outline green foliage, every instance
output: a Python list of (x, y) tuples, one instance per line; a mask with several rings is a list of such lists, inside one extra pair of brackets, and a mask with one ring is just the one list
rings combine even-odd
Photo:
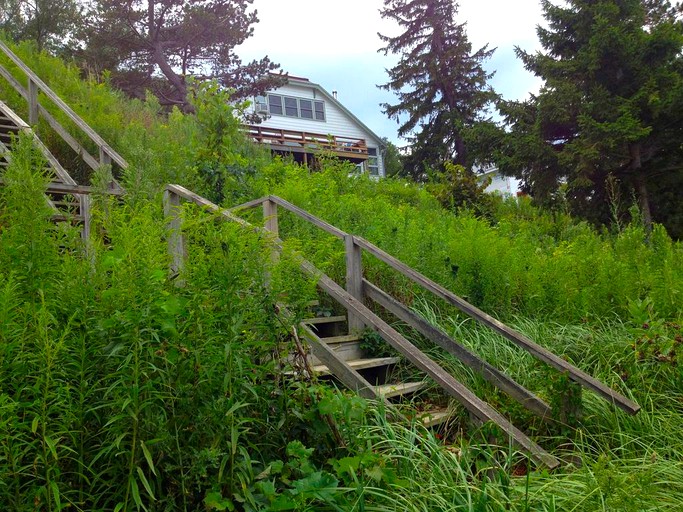
[[(262, 155), (245, 143), (223, 94), (209, 86), (198, 93), (196, 118), (177, 111), (161, 116), (158, 103), (123, 100), (104, 83), (78, 81), (78, 71), (39, 53), (26, 55), (133, 165), (124, 177), (129, 193), (122, 204), (94, 195), (92, 237), (86, 247), (75, 228), (50, 224), (40, 160), (26, 138), (18, 140), (0, 192), (0, 508), (10, 510), (401, 510), (578, 510), (638, 510), (683, 508), (683, 448), (681, 444), (683, 381), (678, 364), (683, 283), (683, 248), (656, 225), (649, 237), (637, 221), (607, 233), (572, 219), (563, 209), (541, 212), (527, 200), (491, 200), (486, 219), (443, 208), (427, 188), (392, 179), (379, 181), (349, 173), (350, 167), (336, 159), (324, 159), (318, 172)], [(344, 249), (339, 241), (280, 209), (279, 224), (286, 251), (275, 265), (265, 238), (188, 205), (181, 210), (189, 256), (178, 278), (168, 277), (164, 221), (156, 195), (167, 180), (223, 196), (229, 205), (273, 192), (349, 232), (363, 236), (643, 405), (643, 412), (630, 418), (588, 391), (582, 397), (583, 418), (559, 415), (559, 429), (531, 416), (452, 357), (430, 346), (426, 350), (456, 377), (568, 463), (553, 474), (536, 469), (514, 448), (484, 443), (487, 425), (473, 436), (460, 406), (451, 403), (457, 436), (447, 434), (448, 446), (420, 426), (388, 421), (396, 411), (316, 383), (286, 378), (276, 362), (289, 353), (293, 319), (279, 315), (274, 303), (285, 302), (300, 319), (316, 285), (300, 277), (295, 254), (302, 254), (341, 283), (344, 278)], [(546, 401), (571, 412), (579, 403), (568, 381), (490, 331), (475, 326), (365, 254), (364, 274)], [(223, 176), (218, 188), (209, 176)], [(260, 223), (259, 213), (243, 214)]]
[[(544, 0), (543, 9), (549, 28), (538, 28), (538, 37), (546, 53), (530, 54), (518, 49), (518, 54), (527, 69), (545, 81), (539, 94), (524, 102), (508, 102), (501, 108), (511, 129), (498, 151), (497, 161), (503, 172), (523, 178), (532, 195), (543, 203), (552, 202), (554, 194), (564, 182), (567, 187), (567, 197), (573, 213), (599, 224), (610, 223), (606, 181), (611, 174), (620, 181), (628, 195), (635, 194), (647, 229), (651, 228), (652, 210), (658, 215), (654, 218), (680, 233), (680, 208), (667, 199), (667, 189), (680, 189), (682, 178), (680, 141), (681, 120), (678, 114), (683, 97), (683, 77), (681, 65), (681, 50), (683, 46), (683, 26), (676, 10), (663, 0), (588, 1), (581, 0), (558, 6)], [(668, 184), (665, 188), (658, 184), (663, 180)]]
[(447, 161), (444, 165), (444, 171), (436, 175), (431, 182), (427, 184), (427, 188), (437, 199), (444, 208), (449, 210), (470, 209), (480, 215), (490, 212), (494, 198), (485, 192), (490, 182), (490, 177), (482, 182), (473, 172), (468, 172), (464, 167)]
[(0, 0), (0, 32), (15, 41), (32, 41), (39, 50), (45, 49), (54, 52), (65, 52), (73, 42), (76, 28), (83, 22), (82, 13), (82, 8), (76, 0)]
[(198, 175), (204, 182), (201, 193), (216, 203), (223, 203), (226, 199), (233, 204), (243, 198), (247, 200), (251, 198), (253, 193), (249, 186), (250, 178), (254, 177), (258, 168), (263, 166), (267, 157), (265, 151), (248, 142), (240, 130), (240, 119), (246, 105), (231, 103), (229, 94), (216, 83), (204, 82), (197, 83), (193, 100), (198, 128), (197, 150), (194, 156)]
[(82, 33), (85, 49), (79, 53), (98, 74), (104, 71), (110, 72), (114, 83), (131, 97), (143, 98), (150, 89), (166, 107), (177, 106), (184, 110), (191, 110), (188, 97), (187, 76), (201, 80), (217, 80), (223, 87), (233, 88), (242, 99), (259, 94), (283, 82), (272, 74), (278, 67), (266, 57), (243, 64), (233, 50), (252, 34), (254, 24), (258, 21), (255, 11), (248, 11), (249, 2), (232, 0), (205, 0), (189, 3), (178, 0), (159, 0), (149, 3), (133, 3), (121, 0), (97, 0), (89, 3), (88, 22)]
[(398, 147), (385, 137), (383, 137), (382, 142), (384, 145), (383, 161), (385, 173), (385, 176), (397, 178), (403, 174), (403, 167), (401, 161), (401, 155)]
[(426, 168), (439, 168), (448, 161), (471, 169), (476, 157), (471, 147), (465, 145), (465, 133), (484, 120), (486, 106), (496, 97), (487, 82), (491, 77), (481, 65), (494, 52), (485, 47), (473, 52), (465, 32), (465, 25), (456, 23), (457, 5), (453, 0), (385, 0), (381, 16), (397, 22), (404, 32), (396, 37), (379, 36), (386, 45), (381, 52), (401, 55), (398, 64), (389, 70), (389, 82), (379, 87), (397, 94), (398, 103), (394, 105), (383, 104), (384, 112), (401, 123), (397, 134), (412, 139), (411, 152), (402, 159), (403, 167), (402, 176), (409, 177), (416, 181), (424, 181)]

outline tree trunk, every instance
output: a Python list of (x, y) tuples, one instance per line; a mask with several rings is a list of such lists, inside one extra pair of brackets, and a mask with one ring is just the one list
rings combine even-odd
[(642, 170), (641, 147), (641, 143), (637, 143), (630, 146), (631, 160), (631, 167), (634, 173), (634, 183), (641, 213), (643, 225), (648, 236), (652, 230), (652, 218), (649, 201), (649, 196), (645, 179), (645, 175)]
[(176, 74), (169, 62), (166, 55), (163, 50), (162, 42), (159, 40), (155, 12), (155, 2), (152, 0), (148, 0), (147, 25), (149, 43), (153, 50), (152, 55), (154, 61), (175, 90), (175, 98), (172, 99), (185, 109), (188, 107), (187, 97), (187, 86), (184, 77), (180, 76)]
[(647, 234), (649, 235), (652, 230), (652, 218), (649, 200), (649, 195), (645, 179), (644, 173), (638, 171), (635, 176), (635, 186), (641, 212), (643, 224)]

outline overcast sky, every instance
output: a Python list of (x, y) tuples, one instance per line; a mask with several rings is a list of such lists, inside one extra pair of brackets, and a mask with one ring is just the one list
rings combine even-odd
[[(380, 17), (379, 10), (383, 4), (382, 0), (347, 0), (343, 2), (324, 0), (254, 0), (253, 6), (258, 12), (259, 22), (254, 27), (254, 35), (236, 50), (244, 61), (267, 55), (291, 75), (309, 78), (329, 91), (338, 90), (339, 100), (379, 136), (385, 136), (401, 145), (406, 144), (397, 138), (397, 124), (382, 113), (379, 103), (394, 101), (392, 95), (375, 87), (387, 81), (386, 69), (394, 65), (398, 57), (376, 52), (382, 45), (376, 33), (395, 35), (400, 32), (398, 26)], [(514, 54), (514, 45), (531, 52), (538, 48), (535, 28), (542, 20), (539, 0), (461, 0), (457, 21), (466, 23), (467, 34), (475, 49), (487, 44), (497, 50), (486, 64), (487, 69), (496, 73), (492, 81), (493, 88), (507, 99), (521, 99), (539, 88), (539, 81), (526, 71)]]

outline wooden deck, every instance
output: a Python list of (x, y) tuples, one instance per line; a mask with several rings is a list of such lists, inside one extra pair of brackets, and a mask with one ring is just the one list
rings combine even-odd
[(272, 128), (256, 125), (245, 125), (244, 128), (249, 137), (256, 142), (267, 145), (274, 151), (307, 155), (314, 155), (322, 151), (329, 151), (340, 158), (358, 163), (369, 159), (367, 143), (364, 139), (351, 138), (332, 135)]

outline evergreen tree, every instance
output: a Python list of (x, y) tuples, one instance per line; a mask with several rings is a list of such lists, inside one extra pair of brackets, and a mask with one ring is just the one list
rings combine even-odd
[(537, 32), (544, 51), (532, 54), (516, 49), (526, 68), (546, 82), (538, 95), (525, 102), (505, 104), (501, 109), (512, 129), (498, 155), (498, 162), (502, 171), (524, 179), (533, 196), (542, 201), (552, 202), (554, 194), (563, 186), (566, 190), (565, 196), (574, 212), (601, 223), (609, 219), (609, 191), (606, 183), (610, 176), (636, 195), (645, 225), (649, 228), (652, 222), (652, 184), (663, 179), (683, 186), (683, 153), (680, 141), (683, 134), (683, 81), (681, 55), (683, 47), (683, 30), (676, 13), (665, 0), (570, 0), (560, 7), (546, 0), (541, 3), (549, 28), (539, 27)]
[(81, 9), (77, 0), (0, 0), (0, 30), (15, 41), (31, 40), (35, 42), (39, 50), (58, 52), (66, 48), (67, 44), (72, 41), (74, 28), (81, 22)]
[(253, 0), (152, 0), (133, 2), (126, 0), (96, 0), (92, 16), (93, 22), (86, 31), (87, 50), (84, 55), (91, 66), (97, 70), (112, 70), (114, 83), (130, 95), (143, 98), (146, 90), (152, 90), (164, 105), (179, 105), (189, 109), (186, 77), (191, 76), (200, 79), (216, 79), (221, 85), (237, 90), (233, 98), (241, 98), (260, 94), (282, 81), (269, 74), (278, 68), (267, 57), (244, 65), (233, 50), (253, 33), (252, 25), (258, 21), (255, 11), (249, 12), (248, 8)]
[(474, 52), (467, 38), (464, 24), (456, 24), (457, 4), (452, 0), (385, 0), (381, 15), (397, 22), (404, 32), (396, 37), (379, 35), (386, 46), (380, 50), (386, 54), (390, 52), (401, 56), (397, 65), (388, 71), (390, 81), (379, 87), (396, 93), (399, 101), (396, 105), (383, 104), (384, 112), (400, 123), (398, 134), (412, 141), (411, 153), (403, 159), (405, 174), (417, 180), (424, 180), (428, 169), (440, 169), (446, 161), (471, 168), (477, 156), (467, 144), (467, 132), (476, 128), (484, 119), (485, 110), (495, 95), (486, 82), (492, 76), (483, 69), (482, 64), (493, 53), (486, 46)]

